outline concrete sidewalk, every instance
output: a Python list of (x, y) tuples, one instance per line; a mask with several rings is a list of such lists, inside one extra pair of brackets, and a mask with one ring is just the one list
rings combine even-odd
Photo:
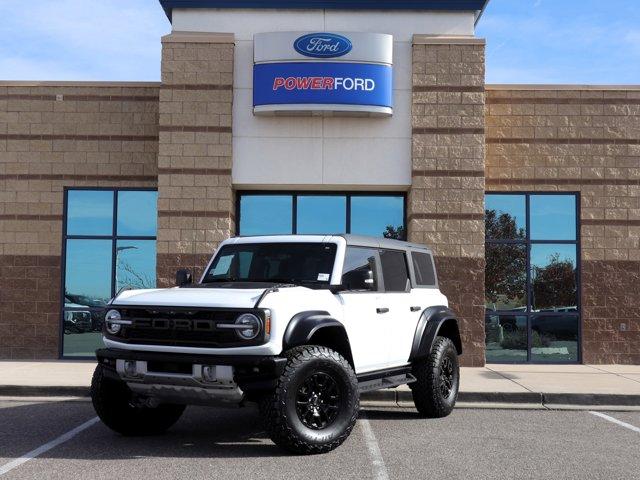
[[(502, 404), (523, 407), (602, 406), (640, 408), (640, 366), (622, 365), (498, 365), (492, 364), (482, 368), (461, 368), (460, 404)], [(18, 362), (0, 361), (0, 396), (87, 396), (95, 362), (77, 361)], [(405, 387), (366, 393), (362, 395), (362, 404), (386, 406), (412, 406), (412, 401), (410, 389)]]

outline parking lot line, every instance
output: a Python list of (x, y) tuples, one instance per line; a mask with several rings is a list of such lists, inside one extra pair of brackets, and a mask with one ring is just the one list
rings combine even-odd
[(603, 413), (594, 411), (590, 411), (591, 414), (602, 418), (608, 421), (616, 424), (640, 434), (640, 428), (625, 422), (619, 420)]
[(389, 480), (389, 476), (376, 438), (370, 423), (368, 419), (365, 416), (361, 415), (360, 421), (367, 446), (372, 462), (374, 474), (374, 478), (377, 480)]
[(95, 417), (82, 424), (66, 433), (47, 443), (33, 450), (32, 450), (20, 457), (0, 466), (0, 475), (4, 474), (50, 450), (74, 437), (79, 433), (93, 425), (99, 421), (99, 417)]

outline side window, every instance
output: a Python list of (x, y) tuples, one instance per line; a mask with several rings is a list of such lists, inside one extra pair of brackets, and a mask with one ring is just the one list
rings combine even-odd
[(427, 253), (411, 251), (411, 256), (416, 279), (416, 284), (419, 286), (435, 286), (435, 272), (431, 255)]
[(386, 292), (404, 292), (408, 290), (410, 286), (408, 271), (404, 252), (389, 250), (380, 250), (380, 255), (383, 278)]
[(347, 286), (349, 290), (360, 291), (378, 291), (378, 286), (376, 264), (376, 250), (367, 248), (347, 247), (344, 263), (342, 278), (342, 283)]

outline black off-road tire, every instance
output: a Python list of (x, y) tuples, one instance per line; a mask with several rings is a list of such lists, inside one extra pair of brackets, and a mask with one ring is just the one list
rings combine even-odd
[(104, 366), (98, 365), (93, 375), (91, 387), (92, 402), (96, 412), (104, 424), (116, 432), (126, 436), (138, 436), (155, 435), (163, 433), (174, 424), (175, 424), (185, 410), (185, 405), (167, 404), (162, 404), (156, 407), (140, 406), (133, 403), (133, 396), (131, 391), (127, 386), (125, 382), (104, 376)]
[[(452, 411), (457, 400), (460, 378), (458, 356), (456, 348), (452, 341), (448, 338), (437, 336), (429, 356), (413, 363), (412, 373), (416, 377), (416, 381), (410, 384), (415, 407), (421, 415), (428, 418), (439, 418), (448, 416)], [(443, 367), (447, 372), (449, 368), (453, 372), (448, 382), (443, 377)]]
[[(285, 353), (288, 359), (283, 373), (278, 380), (275, 390), (261, 399), (260, 408), (267, 432), (272, 440), (283, 449), (298, 454), (317, 454), (329, 452), (343, 443), (352, 431), (358, 415), (359, 407), (359, 394), (357, 378), (351, 365), (338, 353), (328, 348), (320, 346), (303, 346), (292, 349)], [(297, 408), (304, 409), (300, 402), (307, 390), (305, 386), (319, 375), (323, 380), (328, 376), (334, 380), (334, 390), (340, 393), (334, 400), (336, 408), (330, 409), (335, 418), (324, 427), (314, 429), (304, 423)], [(313, 416), (304, 418), (310, 424), (309, 417), (313, 420)]]

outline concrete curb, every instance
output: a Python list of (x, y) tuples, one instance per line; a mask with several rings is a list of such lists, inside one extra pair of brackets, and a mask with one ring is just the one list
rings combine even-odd
[[(556, 405), (569, 406), (573, 405), (614, 406), (640, 407), (640, 395), (612, 394), (550, 393), (526, 392), (459, 392), (458, 402), (466, 404), (490, 404), (535, 405), (552, 407)], [(35, 386), (13, 385), (0, 385), (0, 397), (89, 397), (89, 386)], [(361, 394), (362, 403), (372, 403), (392, 407), (406, 407), (413, 402), (411, 392), (406, 390), (380, 390)]]

